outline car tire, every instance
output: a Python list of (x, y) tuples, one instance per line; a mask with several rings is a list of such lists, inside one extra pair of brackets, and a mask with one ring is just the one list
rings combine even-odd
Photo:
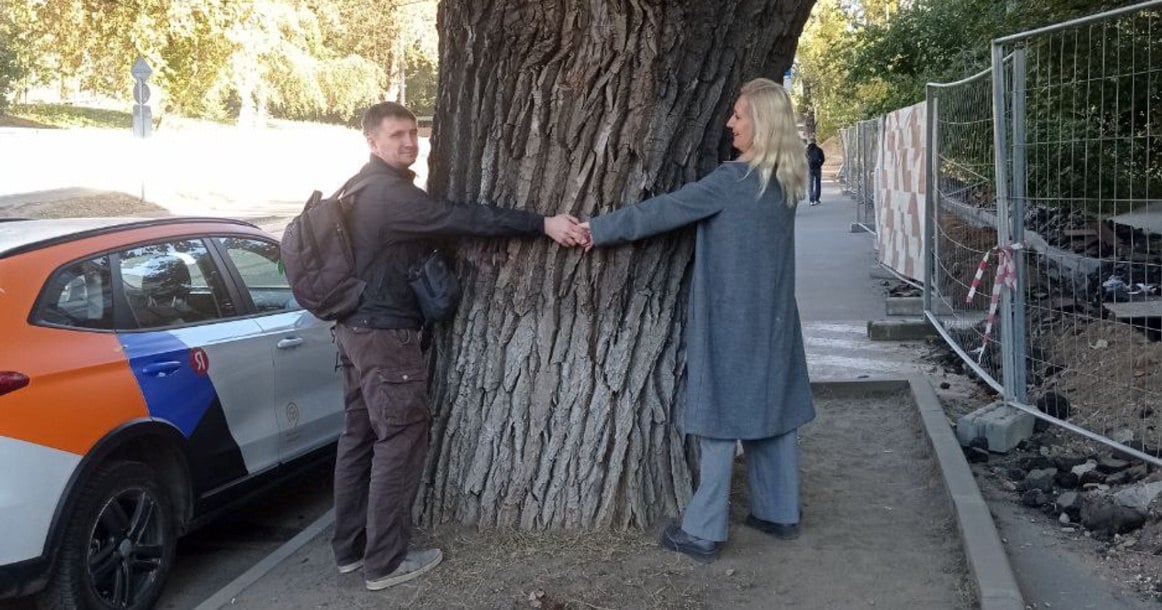
[(98, 468), (86, 484), (67, 525), (53, 576), (39, 601), (42, 608), (66, 610), (147, 609), (156, 604), (173, 564), (176, 546), (175, 518), (172, 503), (154, 470), (140, 462), (117, 462)]

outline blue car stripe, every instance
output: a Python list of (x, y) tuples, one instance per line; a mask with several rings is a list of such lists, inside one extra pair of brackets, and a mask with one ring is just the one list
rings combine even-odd
[(179, 428), (187, 438), (191, 436), (211, 405), (218, 397), (209, 375), (197, 373), (191, 365), (191, 348), (171, 333), (163, 332), (121, 334), (120, 339), (151, 416), (169, 421)]

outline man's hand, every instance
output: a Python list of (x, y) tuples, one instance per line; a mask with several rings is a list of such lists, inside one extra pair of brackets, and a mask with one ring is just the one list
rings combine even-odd
[(544, 233), (560, 245), (567, 247), (582, 245), (587, 242), (588, 231), (582, 229), (577, 218), (567, 214), (561, 214), (544, 218)]

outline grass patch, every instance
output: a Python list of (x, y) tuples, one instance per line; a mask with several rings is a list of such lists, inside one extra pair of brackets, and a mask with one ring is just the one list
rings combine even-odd
[(51, 128), (88, 127), (130, 129), (132, 124), (132, 113), (126, 112), (60, 104), (17, 104), (10, 107), (8, 115), (0, 117), (0, 121), (9, 126)]

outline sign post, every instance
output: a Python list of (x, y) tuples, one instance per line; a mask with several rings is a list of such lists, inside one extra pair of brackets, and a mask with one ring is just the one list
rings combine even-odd
[[(142, 57), (138, 56), (130, 71), (134, 79), (133, 95), (135, 103), (132, 112), (132, 130), (135, 137), (143, 140), (151, 135), (152, 129), (152, 117), (151, 108), (148, 103), (151, 94), (150, 89), (146, 81), (152, 73), (152, 70)], [(141, 199), (144, 203), (144, 174), (141, 181)]]

